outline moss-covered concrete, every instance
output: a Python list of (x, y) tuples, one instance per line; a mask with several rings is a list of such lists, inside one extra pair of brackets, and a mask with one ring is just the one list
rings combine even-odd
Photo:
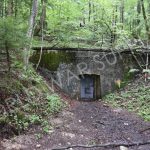
[[(116, 89), (123, 87), (132, 79), (132, 75), (128, 73), (130, 69), (137, 68), (137, 66), (136, 62), (132, 56), (133, 55), (124, 54), (120, 55), (120, 54), (106, 54), (99, 52), (89, 52), (85, 51), (83, 52), (77, 51), (79, 52), (56, 51), (58, 52), (52, 51), (48, 51), (50, 52), (44, 52), (42, 56), (42, 59), (40, 65), (43, 69), (46, 75), (53, 78), (59, 83), (61, 82), (61, 89), (67, 93), (73, 98), (80, 99), (81, 95), (81, 83), (79, 78), (78, 77), (82, 75), (97, 75), (100, 81), (96, 81), (100, 83), (100, 85), (99, 90), (96, 86), (94, 91), (99, 91), (100, 95), (96, 94), (95, 96), (99, 98), (115, 90)], [(39, 53), (40, 52), (36, 53), (32, 56), (32, 62), (36, 65), (39, 59)], [(117, 87), (115, 83), (117, 79), (121, 81), (121, 86)], [(54, 71), (59, 71), (59, 76), (57, 76), (57, 72)], [(94, 60), (97, 56), (98, 60)], [(44, 70), (44, 68), (48, 69), (49, 70)]]
[[(57, 69), (59, 66), (59, 64), (66, 63), (66, 64), (73, 63), (73, 62), (75, 59), (75, 53), (65, 52), (43, 52), (40, 64), (40, 66), (50, 70), (51, 71), (57, 71)], [(32, 57), (31, 56), (30, 61), (34, 63), (35, 64), (37, 64), (40, 56), (40, 54), (41, 53), (37, 52), (35, 53), (34, 53)]]

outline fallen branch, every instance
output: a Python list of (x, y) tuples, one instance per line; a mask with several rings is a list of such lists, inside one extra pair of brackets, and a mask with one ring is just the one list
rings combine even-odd
[(111, 143), (103, 144), (91, 145), (87, 146), (89, 145), (74, 145), (65, 147), (55, 148), (50, 150), (64, 150), (72, 148), (97, 148), (104, 147), (102, 148), (111, 147), (116, 147), (123, 146), (127, 147), (136, 146), (146, 145), (150, 144), (150, 141), (146, 141), (148, 142), (141, 142), (127, 143)]
[(150, 130), (150, 127), (148, 127), (146, 128), (141, 130), (140, 133), (142, 133), (148, 130)]

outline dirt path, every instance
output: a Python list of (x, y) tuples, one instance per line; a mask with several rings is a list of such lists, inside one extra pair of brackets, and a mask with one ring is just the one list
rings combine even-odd
[[(14, 149), (31, 150), (37, 150), (35, 149), (44, 150), (50, 150), (53, 148), (66, 146), (70, 145), (81, 144), (98, 144), (112, 142), (132, 142), (145, 141), (150, 140), (150, 130), (140, 133), (141, 130), (150, 126), (150, 122), (145, 122), (137, 116), (124, 110), (118, 109), (113, 109), (105, 104), (101, 102), (78, 102), (74, 101), (71, 106), (71, 107), (64, 110), (59, 114), (53, 118), (50, 119), (51, 125), (52, 123), (53, 128), (49, 134), (41, 134), (41, 130), (40, 127), (35, 127), (30, 129), (26, 135), (21, 135), (11, 140), (5, 140), (2, 144), (4, 150)], [(131, 147), (130, 150), (150, 150), (150, 144), (145, 146), (141, 146)], [(105, 148), (107, 150), (119, 150), (119, 148)], [(83, 148), (72, 149), (75, 150), (82, 150)], [(104, 148), (96, 148), (99, 150), (104, 150)], [(92, 148), (91, 150), (96, 150), (96, 149)]]

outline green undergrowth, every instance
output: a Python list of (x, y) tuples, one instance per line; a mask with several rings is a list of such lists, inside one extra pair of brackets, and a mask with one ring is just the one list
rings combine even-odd
[(138, 86), (136, 87), (137, 86), (130, 87), (129, 85), (128, 89), (118, 92), (110, 94), (104, 97), (104, 101), (110, 104), (114, 107), (117, 107), (124, 108), (132, 112), (134, 112), (141, 116), (142, 117), (147, 121), (150, 121), (150, 86), (142, 84)]
[(10, 133), (5, 133), (8, 131), (4, 128), (11, 128), (19, 134), (21, 132), (26, 129), (30, 126), (34, 124), (38, 124), (42, 127), (44, 132), (48, 132), (51, 128), (47, 120), (48, 117), (57, 113), (66, 105), (64, 103), (58, 95), (52, 92), (46, 83), (46, 81), (31, 67), (33, 66), (29, 66), (27, 71), (26, 72), (23, 68), (23, 64), (20, 62), (15, 60), (12, 65), (12, 67), (11, 72), (7, 73), (0, 74), (0, 79), (1, 77), (0, 84), (0, 126), (2, 130), (0, 131), (0, 135), (5, 137), (4, 133), (5, 134), (12, 134)]

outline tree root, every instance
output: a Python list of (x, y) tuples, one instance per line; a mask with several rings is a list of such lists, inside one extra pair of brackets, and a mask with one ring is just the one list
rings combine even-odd
[(150, 127), (143, 129), (139, 132), (141, 133), (146, 132), (144, 131), (150, 130)]
[(51, 150), (64, 150), (72, 148), (97, 148), (104, 147), (102, 148), (111, 147), (116, 147), (123, 146), (128, 147), (135, 146), (146, 145), (150, 144), (150, 141), (145, 141), (147, 142), (140, 142), (126, 143), (111, 143), (103, 144), (91, 145), (87, 146), (89, 145), (74, 145), (66, 147), (55, 148)]

